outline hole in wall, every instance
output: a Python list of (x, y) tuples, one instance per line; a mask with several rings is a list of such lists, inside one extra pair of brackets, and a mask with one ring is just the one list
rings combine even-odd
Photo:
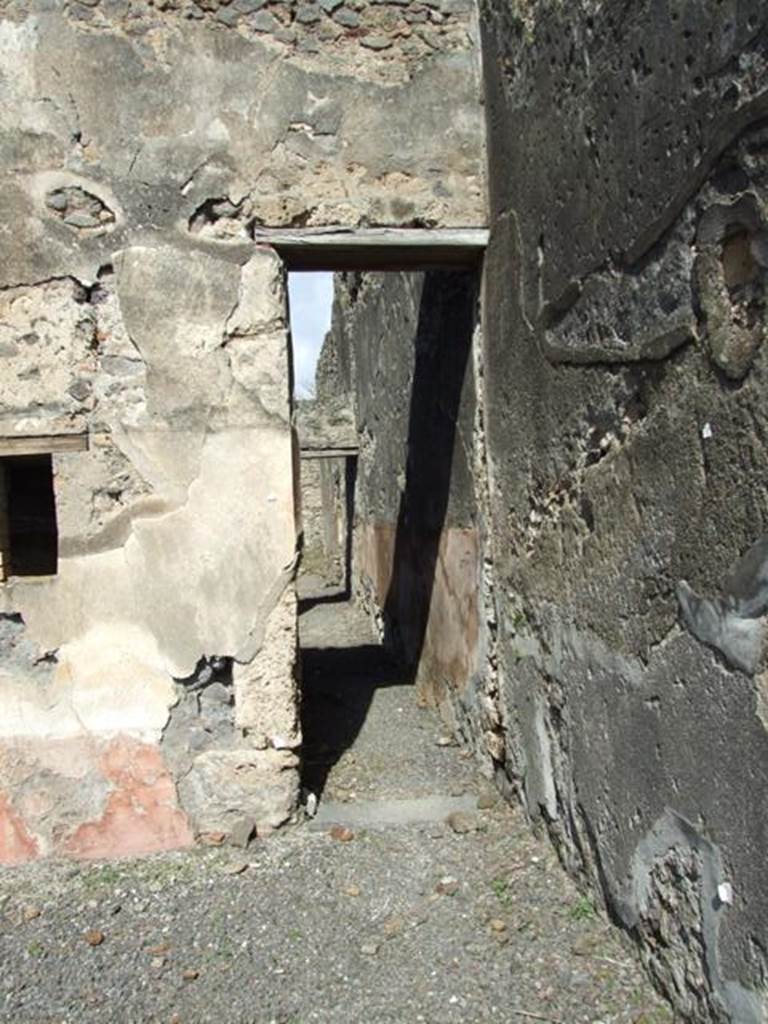
[(47, 576), (56, 574), (58, 558), (58, 534), (53, 479), (52, 455), (47, 454), (0, 457), (0, 557), (2, 561), (2, 577), (17, 576)]
[(721, 256), (726, 287), (731, 291), (754, 281), (758, 274), (758, 266), (751, 251), (751, 234), (745, 229), (737, 225), (729, 229), (723, 242)]

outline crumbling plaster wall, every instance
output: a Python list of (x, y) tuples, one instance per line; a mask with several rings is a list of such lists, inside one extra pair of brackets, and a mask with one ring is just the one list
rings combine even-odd
[[(476, 225), (485, 221), (482, 127), (478, 56), (471, 6), (455, 2), (449, 14), (424, 5), (365, 4), (358, 17), (373, 27), (344, 31), (340, 40), (322, 40), (317, 29), (312, 53), (253, 29), (253, 21), (273, 16), (267, 7), (281, 6), (299, 30), (305, 9), (329, 19), (318, 5), (271, 4), (228, 25), (196, 5), (129, 3), (125, 0), (50, 5), (41, 3), (4, 3), (0, 48), (4, 66), (18, 71), (4, 80), (3, 126), (6, 133), (6, 165), (17, 176), (2, 192), (3, 223), (17, 225), (5, 240), (19, 281), (57, 274), (63, 258), (86, 281), (94, 276), (94, 258), (103, 260), (138, 232), (167, 231), (187, 243), (214, 239), (236, 251), (256, 227), (343, 224)], [(412, 54), (392, 27), (393, 46), (380, 51), (364, 47), (377, 21), (395, 10), (404, 15), (434, 10), (447, 26), (464, 41)], [(236, 1), (219, 9), (231, 15), (241, 10)], [(78, 246), (79, 260), (73, 258), (73, 241), (90, 243)]]
[(350, 394), (360, 443), (355, 490), (352, 566), (353, 590), (379, 626), (381, 633), (412, 671), (420, 699), (434, 703), (451, 719), (455, 700), (484, 663), (479, 629), (481, 527), (473, 478), (473, 457), (476, 408), (472, 353), (478, 314), (478, 274), (461, 272), (337, 274), (332, 325), (319, 361), (317, 385), (319, 403), (335, 395)]
[[(164, 733), (173, 712), (206, 656), (235, 659), (234, 691), (254, 672), (291, 576), (295, 544), (287, 343), (282, 265), (275, 254), (257, 250), (243, 266), (171, 247), (140, 245), (115, 253), (113, 274), (104, 276), (86, 300), (92, 332), (84, 354), (60, 367), (61, 351), (44, 354), (45, 334), (6, 353), (7, 389), (12, 396), (16, 371), (23, 372), (29, 345), (38, 349), (38, 366), (67, 374), (88, 392), (65, 426), (88, 430), (93, 451), (55, 457), (60, 556), (57, 575), (43, 579), (12, 578), (2, 587), (5, 613), (21, 618), (31, 650), (17, 657), (18, 643), (3, 651), (2, 789), (17, 818), (13, 830), (38, 852), (127, 853), (185, 842), (199, 832), (230, 832), (229, 817), (250, 818), (251, 825), (278, 825), (293, 809), (299, 737), (294, 710), (268, 729), (265, 716), (243, 716), (243, 701), (237, 702), (226, 758), (236, 756), (280, 792), (255, 807), (251, 793), (198, 795), (226, 756), (202, 747), (182, 766)], [(62, 411), (54, 398), (27, 408), (9, 425), (28, 433), (52, 433)], [(274, 684), (296, 699), (293, 664), (276, 660)], [(78, 285), (68, 281), (38, 286), (75, 303)], [(45, 301), (33, 325), (45, 324), (57, 308)], [(78, 799), (53, 799), (68, 786), (78, 787)], [(177, 805), (173, 782), (180, 781), (183, 809)], [(46, 673), (32, 671), (42, 657), (49, 663)], [(73, 387), (56, 389), (71, 404)], [(51, 744), (67, 752), (51, 759)], [(3, 849), (4, 859), (15, 859), (13, 849)], [(112, 288), (121, 318), (111, 307)], [(118, 813), (115, 801), (129, 804)]]
[(764, 544), (728, 579), (729, 569), (768, 529), (765, 395), (768, 172), (768, 12), (757, 2), (523, 3), (484, 0), (481, 6), (488, 108), (492, 238), (486, 264), (484, 352), (485, 416), (492, 535), (489, 570), (497, 644), (487, 677), (498, 694), (505, 750), (487, 751), (501, 783), (520, 792), (532, 817), (545, 823), (565, 862), (636, 938), (649, 969), (687, 1020), (757, 1023), (766, 1020), (768, 888), (765, 877), (768, 757), (759, 621), (764, 612)]
[(10, 2), (0, 7), (0, 159), (5, 177), (0, 203), (3, 258), (0, 273), (1, 434), (8, 437), (87, 433), (90, 450), (54, 455), (59, 547), (58, 574), (43, 580), (12, 579), (3, 586), (0, 752), (0, 862), (53, 853), (93, 856), (136, 853), (188, 843), (200, 835), (239, 841), (286, 821), (298, 798), (298, 750), (294, 574), (296, 528), (284, 267), (257, 232), (274, 225), (470, 224), (484, 221), (481, 106), (474, 14), (464, 3), (342, 6), (245, 3)]

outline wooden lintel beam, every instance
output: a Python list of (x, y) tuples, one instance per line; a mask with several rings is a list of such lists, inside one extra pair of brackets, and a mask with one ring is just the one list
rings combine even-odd
[(68, 434), (25, 436), (0, 436), (0, 457), (75, 452), (88, 450), (89, 445), (87, 432), (79, 434)]
[(300, 449), (300, 457), (303, 459), (325, 459), (355, 456), (358, 454), (360, 448), (356, 447), (333, 448), (321, 449)]
[(304, 229), (258, 228), (254, 229), (254, 240), (271, 246), (282, 256), (291, 270), (391, 270), (472, 269), (479, 263), (488, 244), (489, 232), (484, 228), (415, 229), (326, 227)]

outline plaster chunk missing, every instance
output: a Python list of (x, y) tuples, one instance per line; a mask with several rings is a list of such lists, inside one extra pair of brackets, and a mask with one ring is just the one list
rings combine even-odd
[(207, 199), (199, 204), (189, 218), (188, 227), (190, 234), (222, 240), (248, 237), (248, 205), (243, 199), (236, 203), (226, 197)]
[(51, 674), (36, 687), (31, 687), (25, 676), (6, 669), (2, 677), (5, 698), (4, 713), (0, 722), (0, 737), (66, 738), (86, 734), (126, 734), (156, 741), (168, 719), (169, 709), (177, 701), (172, 679), (158, 667), (160, 658), (152, 638), (138, 627), (127, 623), (115, 623), (95, 627), (84, 636), (61, 647)]
[(51, 190), (46, 196), (45, 202), (48, 210), (70, 228), (80, 231), (97, 231), (106, 229), (115, 223), (115, 214), (99, 197), (78, 186), (67, 186)]
[(741, 1024), (763, 1024), (764, 1018), (761, 998), (757, 993), (724, 976), (718, 941), (724, 915), (730, 905), (718, 896), (724, 878), (720, 850), (679, 814), (669, 809), (653, 826), (638, 845), (633, 856), (631, 878), (621, 913), (628, 925), (638, 931), (644, 940), (643, 959), (664, 990), (669, 991), (677, 1008), (690, 1020), (737, 1021)]
[(765, 316), (768, 305), (768, 269), (765, 252), (766, 223), (759, 204), (753, 195), (747, 194), (727, 206), (717, 205), (710, 208), (702, 219), (698, 235), (699, 254), (695, 263), (696, 277), (709, 352), (714, 363), (731, 379), (740, 380), (748, 373), (765, 336)]
[(77, 300), (82, 291), (74, 279), (56, 279), (33, 285), (24, 285), (0, 291), (0, 364), (3, 370), (0, 385), (1, 421), (6, 425), (5, 432), (16, 433), (20, 415), (34, 410), (40, 420), (52, 424), (84, 416), (92, 407), (92, 383), (96, 369), (95, 350), (96, 319), (92, 306)]

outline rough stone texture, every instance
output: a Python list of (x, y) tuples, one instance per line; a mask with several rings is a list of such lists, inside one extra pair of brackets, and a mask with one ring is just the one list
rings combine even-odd
[(305, 451), (346, 448), (357, 448), (358, 439), (352, 406), (352, 396), (347, 394), (330, 394), (325, 393), (322, 402), (314, 400), (301, 400), (296, 403), (295, 420), (301, 449)]
[[(612, 913), (636, 937), (647, 965), (685, 1020), (762, 1023), (766, 1008), (768, 891), (764, 874), (768, 746), (757, 681), (694, 637), (681, 619), (676, 592), (683, 579), (694, 594), (722, 600), (727, 572), (766, 530), (765, 378), (765, 241), (768, 14), (759, 2), (695, 5), (682, 2), (519, 4), (485, 0), (481, 5), (489, 121), (492, 240), (486, 264), (484, 352), (485, 416), (492, 540), (487, 576), (497, 640), (486, 678), (494, 677), (504, 742), (493, 751), (478, 734), (476, 709), (468, 705), (466, 733), (494, 761), (499, 783), (520, 793), (532, 818), (544, 820), (568, 868), (585, 875)], [(730, 905), (715, 895), (725, 881), (734, 889)]]
[[(298, 714), (299, 703), (296, 622), (296, 596), (293, 588), (287, 590), (268, 618), (262, 648), (250, 663), (243, 665), (235, 664), (233, 672), (236, 726), (256, 747), (294, 750), (300, 747), (301, 735)], [(285, 685), (288, 679), (294, 685)]]
[[(225, 26), (208, 14), (196, 21), (168, 4), (162, 11), (144, 4), (99, 3), (84, 20), (77, 2), (62, 10), (41, 2), (4, 4), (0, 47), (5, 65), (17, 68), (4, 102), (5, 164), (17, 175), (2, 197), (3, 223), (14, 223), (2, 272), (3, 283), (31, 282), (67, 273), (92, 281), (97, 269), (138, 234), (161, 232), (189, 245), (210, 245), (236, 253), (248, 244), (252, 225), (302, 226), (306, 224), (469, 225), (485, 221), (479, 62), (471, 10), (457, 11), (436, 32), (441, 42), (410, 54), (398, 47), (379, 53), (359, 46), (368, 28), (342, 34), (340, 41), (318, 39), (313, 52), (249, 29), (249, 16), (242, 15), (236, 26)], [(76, 193), (105, 211), (97, 226), (71, 225), (65, 200)], [(394, 6), (370, 3), (364, 12), (366, 22), (392, 18)], [(301, 30), (316, 37), (316, 26)]]
[(298, 758), (293, 752), (273, 749), (260, 750), (247, 746), (241, 749), (205, 752), (196, 758), (189, 773), (182, 778), (178, 786), (180, 797), (195, 823), (197, 834), (243, 835), (245, 842), (254, 830), (275, 828), (285, 823), (296, 808), (298, 800)]

